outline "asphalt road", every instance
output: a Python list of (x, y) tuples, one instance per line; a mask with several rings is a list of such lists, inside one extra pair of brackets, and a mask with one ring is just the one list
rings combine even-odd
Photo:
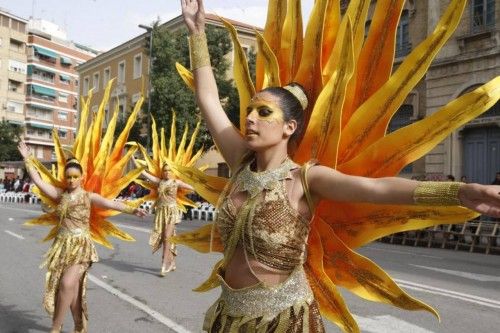
[[(158, 276), (162, 254), (152, 255), (147, 244), (152, 217), (148, 217), (143, 220), (128, 216), (119, 216), (113, 219), (135, 238), (136, 242), (113, 241), (115, 248), (111, 250), (98, 246), (100, 261), (91, 268), (88, 285), (89, 332), (200, 332), (204, 313), (219, 295), (217, 290), (206, 293), (195, 293), (190, 290), (205, 280), (219, 255), (202, 255), (186, 248), (180, 248), (177, 263), (177, 270), (162, 278)], [(359, 250), (387, 271), (412, 295), (437, 308), (441, 316), (441, 323), (428, 313), (403, 311), (386, 305), (365, 301), (347, 292), (343, 292), (350, 310), (354, 313), (363, 332), (384, 333), (407, 332), (418, 333), (441, 332), (498, 332), (500, 325), (500, 257), (438, 249), (432, 249), (375, 243)], [(50, 244), (39, 242), (47, 234), (48, 228), (22, 226), (23, 222), (40, 214), (39, 207), (35, 205), (11, 204), (0, 203), (0, 333), (29, 332), (49, 332), (51, 320), (41, 306), (45, 271), (38, 268), (42, 256)], [(189, 230), (204, 223), (200, 221), (185, 221), (179, 225), (178, 231)], [(68, 312), (63, 331), (72, 332), (72, 322)], [(327, 332), (341, 332), (334, 325), (327, 323)]]

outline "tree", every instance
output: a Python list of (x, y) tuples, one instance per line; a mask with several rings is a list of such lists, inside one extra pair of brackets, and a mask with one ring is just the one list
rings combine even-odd
[[(190, 65), (187, 29), (183, 28), (173, 32), (169, 31), (155, 23), (153, 27), (153, 62), (151, 80), (152, 88), (151, 113), (157, 123), (158, 131), (161, 127), (165, 128), (166, 136), (169, 138), (172, 115), (172, 111), (176, 112), (178, 128), (186, 123), (193, 129), (200, 116), (199, 110), (197, 108), (193, 92), (189, 90), (178, 74), (174, 63), (179, 62), (188, 69)], [(230, 61), (226, 56), (232, 49), (232, 43), (228, 33), (225, 29), (207, 25), (206, 33), (212, 65), (219, 90), (220, 98), (228, 115), (233, 122), (238, 120), (239, 110), (239, 102), (237, 93), (232, 80), (227, 79), (227, 75), (230, 65)], [(197, 141), (197, 147), (203, 146), (207, 147), (213, 145), (213, 141), (203, 123)], [(179, 129), (176, 133), (179, 141), (183, 131)]]
[(0, 122), (0, 161), (17, 161), (22, 159), (22, 157), (19, 153), (17, 149), (17, 145), (20, 138), (19, 138), (22, 132), (22, 127), (8, 122), (4, 120)]

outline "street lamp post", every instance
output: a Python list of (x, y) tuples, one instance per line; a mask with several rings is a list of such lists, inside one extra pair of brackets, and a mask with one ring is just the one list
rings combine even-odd
[[(150, 131), (151, 127), (151, 87), (152, 89), (151, 81), (152, 65), (153, 59), (152, 55), (153, 47), (153, 28), (147, 25), (139, 24), (138, 27), (146, 30), (149, 35), (147, 38), (149, 38), (149, 47), (148, 54), (149, 52), (148, 75), (148, 100), (147, 123), (147, 133)], [(150, 139), (151, 135), (147, 135), (147, 139), (146, 148), (149, 152), (150, 148)]]

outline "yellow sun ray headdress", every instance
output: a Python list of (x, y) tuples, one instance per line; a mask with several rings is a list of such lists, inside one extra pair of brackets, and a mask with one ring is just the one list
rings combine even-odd
[[(162, 179), (162, 169), (166, 164), (173, 168), (174, 166), (192, 168), (203, 154), (203, 148), (199, 149), (198, 151), (194, 152), (195, 141), (200, 129), (200, 123), (199, 120), (188, 142), (188, 135), (189, 129), (186, 123), (181, 140), (177, 148), (176, 141), (176, 115), (173, 111), (170, 137), (167, 149), (164, 127), (160, 131), (160, 139), (158, 139), (158, 134), (154, 118), (152, 118), (152, 157), (149, 156), (145, 148), (140, 144), (132, 141), (130, 144), (139, 148), (145, 160), (135, 160), (136, 163), (146, 169), (148, 173), (158, 178)], [(177, 204), (182, 211), (186, 211), (185, 205), (194, 207), (197, 205), (188, 198), (187, 199), (188, 190), (182, 189), (177, 190)], [(140, 200), (155, 200), (158, 196), (157, 187), (150, 183), (140, 180), (135, 181), (143, 187), (150, 189), (150, 193)], [(203, 166), (200, 170), (204, 170)]]
[[(104, 134), (103, 128), (105, 113), (105, 108), (109, 100), (114, 78), (107, 85), (97, 113), (93, 114), (89, 123), (89, 108), (92, 97), (92, 89), (86, 100), (82, 98), (81, 104), (80, 123), (75, 141), (67, 157), (59, 139), (57, 131), (53, 129), (53, 137), (57, 162), (57, 166), (50, 171), (40, 162), (34, 159), (34, 166), (40, 174), (43, 180), (58, 188), (64, 189), (64, 170), (67, 160), (76, 159), (82, 167), (83, 171), (82, 187), (85, 191), (97, 193), (105, 198), (112, 199), (142, 172), (144, 168), (136, 168), (124, 175), (127, 165), (137, 148), (133, 147), (125, 154), (123, 153), (129, 132), (136, 120), (144, 99), (141, 97), (136, 104), (126, 123), (125, 127), (115, 142), (114, 134), (119, 112), (117, 105)], [(127, 241), (134, 241), (133, 237), (121, 230), (106, 218), (119, 214), (120, 212), (92, 206), (90, 217), (90, 231), (92, 239), (96, 242), (108, 248), (114, 248), (106, 237), (111, 236)], [(53, 227), (44, 241), (54, 238), (57, 234), (59, 227), (59, 218), (55, 212), (50, 212), (25, 223), (29, 225), (49, 225)], [(52, 208), (57, 204), (35, 187), (34, 191), (44, 204)], [(130, 205), (136, 205), (132, 201)]]
[[(258, 49), (255, 85), (251, 80), (244, 52), (230, 23), (221, 19), (231, 35), (234, 46), (234, 78), (240, 97), (240, 130), (244, 132), (245, 107), (255, 92), (271, 86), (284, 86), (290, 82), (298, 82), (304, 87), (309, 99), (309, 107), (305, 110), (306, 130), (291, 158), (300, 164), (315, 159), (324, 165), (348, 174), (375, 177), (395, 176), (406, 165), (425, 155), (452, 132), (494, 105), (500, 97), (500, 76), (447, 104), (431, 116), (386, 135), (386, 130), (390, 120), (410, 92), (424, 76), (433, 59), (457, 27), (467, 0), (452, 0), (432, 33), (410, 53), (398, 68), (393, 72), (396, 30), (405, 0), (378, 0), (369, 32), (365, 41), (365, 22), (371, 0), (351, 0), (345, 14), (341, 15), (340, 0), (316, 0), (303, 38), (302, 29), (301, 2), (297, 0), (270, 0), (266, 25), (262, 35), (257, 32)], [(360, 332), (336, 286), (344, 287), (364, 299), (390, 304), (408, 310), (425, 310), (439, 316), (434, 309), (404, 292), (387, 273), (367, 258), (356, 253), (354, 249), (388, 234), (446, 223), (459, 223), (475, 217), (476, 213), (461, 207), (438, 207), (382, 205), (323, 201), (317, 206), (308, 242), (308, 258), (305, 266), (308, 277), (322, 314), (346, 332)], [(215, 204), (226, 183), (226, 179), (208, 176), (198, 171), (180, 167), (175, 170), (181, 178), (194, 186), (197, 192)], [(195, 231), (175, 237), (177, 243), (188, 245), (201, 252), (222, 251), (219, 236), (211, 231), (210, 226), (205, 226)], [(192, 73), (177, 63), (179, 73), (189, 87), (194, 90)], [(198, 290), (205, 290), (216, 285), (213, 274)]]

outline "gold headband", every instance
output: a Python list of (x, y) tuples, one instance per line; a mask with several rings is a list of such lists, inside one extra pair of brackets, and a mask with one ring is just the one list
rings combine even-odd
[(68, 165), (70, 163), (74, 163), (81, 166), (80, 162), (75, 158), (71, 158), (66, 161), (66, 165)]
[(304, 111), (307, 108), (308, 104), (308, 100), (306, 95), (302, 88), (296, 85), (287, 85), (283, 87), (285, 89), (294, 95), (300, 103)]

